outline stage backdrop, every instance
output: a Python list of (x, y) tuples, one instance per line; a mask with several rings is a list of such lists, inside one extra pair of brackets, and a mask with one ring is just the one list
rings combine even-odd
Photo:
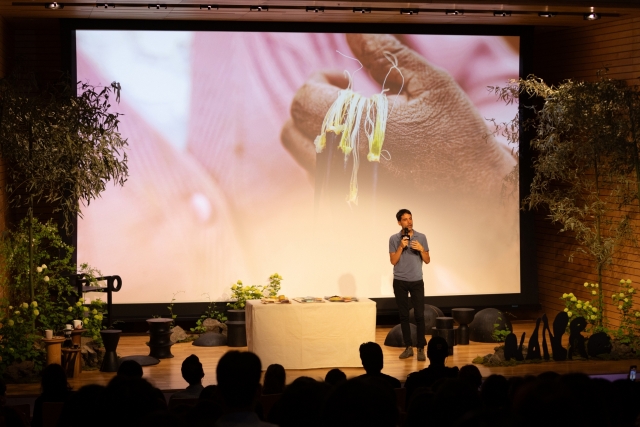
[[(125, 284), (118, 296), (118, 303), (168, 302), (176, 291), (178, 302), (217, 300), (228, 297), (230, 285), (239, 279), (246, 284), (264, 284), (274, 271), (283, 276), (283, 292), (290, 296), (355, 295), (365, 297), (389, 297), (393, 295), (388, 243), (390, 235), (399, 231), (394, 214), (403, 207), (412, 210), (415, 229), (427, 235), (432, 263), (423, 266), (427, 296), (520, 293), (519, 219), (516, 187), (503, 180), (517, 163), (505, 141), (490, 135), (493, 126), (485, 119), (510, 120), (518, 107), (501, 104), (486, 88), (519, 76), (519, 37), (485, 36), (206, 32), (116, 31), (77, 30), (77, 79), (101, 86), (118, 80), (122, 86), (122, 101), (111, 108), (124, 114), (119, 128), (128, 141), (130, 177), (123, 188), (109, 187), (100, 199), (82, 209), (84, 217), (78, 221), (78, 263), (88, 262), (106, 274), (120, 274)], [(380, 162), (368, 161), (369, 146), (363, 117), (355, 150), (347, 157), (337, 149), (338, 141), (328, 136), (325, 151), (317, 154), (314, 144), (328, 109), (348, 82), (344, 70), (352, 75), (352, 89), (365, 98), (386, 91), (389, 111)], [(397, 58), (398, 71), (387, 59)]]

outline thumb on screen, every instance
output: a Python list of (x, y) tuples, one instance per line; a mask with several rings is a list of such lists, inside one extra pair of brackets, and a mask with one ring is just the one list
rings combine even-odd
[[(410, 99), (420, 95), (429, 89), (451, 79), (446, 73), (430, 64), (420, 55), (400, 42), (397, 38), (391, 35), (381, 34), (347, 34), (347, 41), (353, 53), (362, 63), (376, 81), (390, 90), (390, 94), (396, 94), (403, 86), (403, 91)], [(402, 73), (402, 75), (396, 70), (389, 71), (392, 65), (386, 57), (385, 52), (389, 53), (397, 58), (398, 67)]]

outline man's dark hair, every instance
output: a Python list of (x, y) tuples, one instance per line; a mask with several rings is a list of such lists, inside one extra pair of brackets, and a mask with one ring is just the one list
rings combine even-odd
[(367, 373), (378, 373), (382, 371), (383, 365), (383, 353), (381, 348), (378, 343), (372, 342), (363, 343), (359, 348), (360, 356), (364, 368)]
[(118, 368), (117, 375), (121, 375), (134, 378), (143, 378), (143, 370), (141, 365), (135, 360), (130, 359), (122, 362)]
[(336, 386), (347, 380), (346, 374), (338, 368), (334, 368), (327, 372), (327, 373), (325, 377), (325, 382), (331, 385), (332, 386)]
[(427, 346), (427, 355), (431, 361), (436, 361), (443, 362), (448, 356), (448, 345), (445, 339), (438, 336), (436, 336), (431, 338)]
[(253, 402), (260, 383), (261, 371), (261, 362), (257, 355), (251, 352), (229, 351), (219, 361), (216, 370), (218, 389), (222, 397), (229, 407), (236, 408), (250, 406)]
[(190, 385), (197, 384), (201, 381), (204, 376), (204, 373), (202, 365), (197, 356), (192, 354), (185, 359), (182, 364), (181, 368), (181, 372), (183, 377)]
[(400, 221), (402, 216), (405, 214), (413, 215), (412, 214), (408, 209), (402, 209), (397, 212), (396, 217), (397, 221)]

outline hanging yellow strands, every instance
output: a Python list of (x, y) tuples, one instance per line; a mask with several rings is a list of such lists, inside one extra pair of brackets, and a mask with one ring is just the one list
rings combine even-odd
[[(392, 54), (385, 51), (384, 56), (392, 65), (384, 79), (381, 92), (373, 95), (368, 100), (352, 90), (352, 76), (348, 71), (344, 71), (349, 81), (347, 88), (339, 91), (338, 96), (327, 112), (323, 121), (320, 134), (315, 138), (314, 143), (317, 153), (321, 153), (326, 146), (326, 135), (328, 131), (341, 136), (338, 147), (345, 155), (346, 162), (349, 155), (353, 153), (353, 165), (347, 202), (358, 204), (358, 192), (357, 175), (359, 167), (359, 154), (357, 149), (363, 113), (366, 109), (364, 128), (367, 136), (369, 148), (367, 158), (370, 162), (375, 161), (379, 162), (384, 141), (387, 120), (390, 113), (388, 106), (388, 100), (385, 93), (388, 89), (384, 87), (387, 79), (392, 70), (396, 69), (402, 77), (402, 84), (398, 93), (400, 93), (404, 84), (404, 78), (398, 66), (397, 58)], [(338, 52), (345, 57), (349, 57)]]

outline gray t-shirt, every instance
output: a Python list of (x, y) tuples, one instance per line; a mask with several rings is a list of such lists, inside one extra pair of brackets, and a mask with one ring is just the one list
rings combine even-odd
[[(423, 262), (420, 253), (410, 248), (411, 242), (416, 239), (423, 246), (425, 251), (429, 251), (427, 240), (425, 235), (413, 229), (413, 235), (410, 237), (409, 246), (403, 250), (399, 261), (394, 266), (394, 278), (400, 280), (412, 282), (422, 280), (423, 276), (422, 267)], [(391, 236), (389, 240), (389, 253), (395, 253), (399, 246), (402, 236), (402, 231)]]

